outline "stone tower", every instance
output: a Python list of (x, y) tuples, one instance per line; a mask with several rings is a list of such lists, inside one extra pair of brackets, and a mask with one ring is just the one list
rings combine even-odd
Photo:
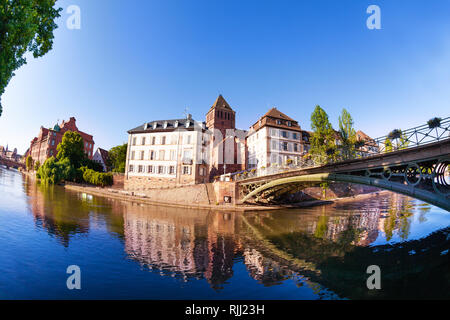
[[(237, 145), (233, 137), (226, 138), (228, 128), (228, 134), (235, 131), (235, 112), (223, 97), (222, 95), (219, 95), (211, 107), (206, 115), (206, 125), (210, 132), (215, 132), (220, 131), (221, 135), (217, 136), (212, 138), (210, 146), (210, 178), (225, 173), (240, 171), (242, 169), (242, 165), (237, 163)], [(234, 156), (226, 155), (225, 146), (229, 146), (231, 142), (234, 144)], [(224, 167), (225, 159), (231, 159), (233, 163), (226, 163)]]

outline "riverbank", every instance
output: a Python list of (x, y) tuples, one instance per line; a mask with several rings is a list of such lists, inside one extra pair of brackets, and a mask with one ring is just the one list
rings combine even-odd
[(243, 212), (248, 211), (260, 211), (298, 208), (332, 204), (338, 202), (344, 202), (353, 201), (375, 196), (382, 193), (386, 193), (390, 191), (380, 191), (367, 194), (362, 194), (353, 196), (346, 198), (339, 198), (323, 200), (310, 200), (297, 203), (281, 205), (249, 205), (241, 204), (237, 205), (229, 204), (214, 205), (202, 204), (191, 204), (157, 201), (146, 198), (144, 195), (140, 195), (130, 191), (121, 190), (109, 188), (109, 189), (97, 187), (72, 184), (67, 184), (63, 187), (68, 190), (78, 192), (121, 200), (141, 203), (143, 204), (172, 207), (178, 207), (204, 210), (227, 211)]

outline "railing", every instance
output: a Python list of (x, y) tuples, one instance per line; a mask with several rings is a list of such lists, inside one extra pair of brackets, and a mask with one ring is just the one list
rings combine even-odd
[(307, 159), (302, 158), (296, 163), (272, 166), (265, 168), (251, 169), (246, 171), (236, 172), (231, 174), (231, 178), (235, 181), (237, 181), (296, 170), (317, 167), (326, 164), (341, 162), (345, 160), (360, 159), (372, 156), (406, 149), (444, 140), (450, 138), (450, 116), (439, 121), (433, 125), (426, 124), (413, 128), (405, 130), (396, 130), (385, 136), (368, 141), (361, 147), (357, 149), (353, 156), (346, 159), (338, 158), (333, 159), (324, 156), (312, 155)]
[(406, 130), (395, 130), (385, 136), (377, 138), (373, 141), (377, 146), (378, 150), (375, 152), (369, 152), (369, 155), (381, 153), (386, 153), (419, 146), (443, 140), (450, 137), (450, 117), (448, 117), (435, 124), (435, 126), (431, 126), (427, 124)]

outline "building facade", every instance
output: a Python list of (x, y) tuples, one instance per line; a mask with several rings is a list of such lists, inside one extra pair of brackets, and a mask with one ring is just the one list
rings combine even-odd
[(275, 165), (282, 166), (290, 163), (294, 164), (298, 164), (302, 155), (307, 152), (309, 144), (308, 135), (303, 132), (297, 121), (294, 120), (275, 108), (272, 108), (255, 123), (250, 129), (247, 139), (247, 169), (267, 167)]
[(17, 148), (14, 148), (14, 150), (9, 150), (8, 144), (6, 147), (0, 146), (0, 158), (3, 158), (11, 161), (18, 162), (21, 160), (22, 156), (17, 153)]
[(78, 132), (82, 136), (84, 143), (84, 150), (88, 158), (92, 159), (93, 155), (94, 143), (93, 136), (84, 132), (80, 131), (76, 125), (76, 119), (72, 116), (67, 122), (63, 120), (61, 124), (57, 124), (52, 128), (47, 129), (41, 126), (38, 136), (31, 141), (30, 146), (25, 156), (31, 155), (34, 162), (38, 161), (42, 164), (47, 159), (53, 156), (56, 157), (57, 153), (57, 147), (62, 140), (64, 133), (68, 131)]
[(206, 158), (205, 123), (193, 120), (189, 114), (185, 119), (161, 120), (149, 122), (128, 131), (129, 136), (127, 154), (125, 188), (130, 189), (140, 189), (146, 186), (157, 187), (173, 186), (209, 182)]
[(235, 112), (220, 94), (207, 113), (205, 122), (196, 121), (189, 115), (184, 119), (160, 120), (148, 122), (138, 127), (128, 131), (129, 137), (127, 153), (127, 158), (125, 182), (125, 188), (129, 190), (143, 190), (150, 188), (184, 185), (210, 182), (214, 177), (224, 173), (229, 173), (245, 169), (245, 131), (235, 129)]

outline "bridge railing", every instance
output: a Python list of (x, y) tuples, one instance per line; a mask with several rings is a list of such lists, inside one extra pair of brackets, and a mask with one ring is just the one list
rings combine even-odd
[(344, 159), (337, 157), (333, 159), (325, 156), (311, 155), (307, 158), (302, 158), (289, 164), (281, 165), (275, 165), (265, 168), (251, 169), (244, 171), (231, 174), (232, 180), (237, 181), (263, 176), (303, 169), (311, 168), (328, 164), (341, 162), (345, 160), (360, 159), (376, 155), (407, 149), (435, 142), (450, 138), (450, 116), (433, 123), (423, 125), (405, 130), (393, 130), (390, 134), (365, 142), (350, 158)]
[(389, 134), (375, 139), (369, 143), (375, 147), (368, 150), (367, 156), (370, 156), (374, 154), (385, 153), (411, 148), (447, 139), (450, 137), (450, 116), (439, 121), (437, 118), (435, 122), (430, 120), (430, 124), (427, 124), (405, 130), (394, 130)]

